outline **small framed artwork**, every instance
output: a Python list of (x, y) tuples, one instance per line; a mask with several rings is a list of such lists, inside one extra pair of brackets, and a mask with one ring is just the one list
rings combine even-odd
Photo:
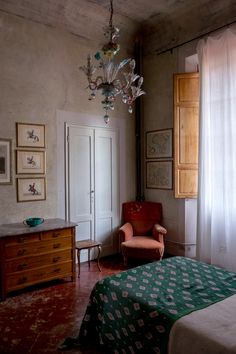
[(36, 178), (32, 177), (33, 178), (18, 178), (17, 181), (17, 202), (35, 201), (44, 200), (46, 199), (46, 182), (44, 177), (40, 177)]
[(45, 151), (29, 150), (16, 150), (16, 173), (19, 174), (44, 174), (45, 172)]
[(146, 187), (152, 189), (172, 189), (172, 161), (165, 161), (161, 160), (163, 161), (147, 161), (146, 164)]
[(17, 139), (17, 146), (20, 147), (31, 147), (44, 148), (45, 146), (45, 125), (41, 124), (16, 123)]
[(162, 158), (172, 158), (172, 129), (164, 129), (162, 130), (150, 131), (146, 133), (146, 158), (150, 159), (153, 158), (157, 159)]
[(12, 184), (11, 169), (11, 153), (11, 140), (9, 139), (1, 139), (0, 137), (0, 184)]

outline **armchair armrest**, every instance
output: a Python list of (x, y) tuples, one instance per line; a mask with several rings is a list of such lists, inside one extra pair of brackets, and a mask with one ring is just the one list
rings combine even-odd
[(128, 223), (126, 223), (120, 228), (119, 229), (119, 237), (120, 243), (126, 241), (130, 240), (133, 236), (133, 228), (131, 224), (127, 222)]
[(167, 230), (162, 226), (158, 224), (154, 224), (152, 234), (156, 240), (164, 244), (163, 236), (167, 234)]

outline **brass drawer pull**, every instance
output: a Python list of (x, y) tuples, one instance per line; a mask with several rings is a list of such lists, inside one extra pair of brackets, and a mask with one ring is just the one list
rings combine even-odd
[(27, 250), (25, 249), (20, 249), (17, 253), (18, 256), (21, 256), (25, 254)]
[(43, 250), (45, 249), (45, 246), (40, 246), (36, 248), (38, 249), (36, 250), (40, 250), (38, 251)]
[(37, 276), (41, 278), (41, 277), (45, 276), (45, 273), (41, 273), (43, 272), (37, 274)]
[(55, 244), (53, 246), (54, 249), (60, 248), (61, 244), (59, 243)]
[(19, 278), (18, 283), (18, 284), (22, 284), (26, 282), (27, 281), (27, 277), (21, 277), (23, 278)]
[(62, 258), (58, 256), (59, 257), (54, 257), (53, 259), (53, 263), (59, 262), (58, 261)]
[(55, 238), (60, 236), (60, 232), (53, 232), (53, 233), (52, 237)]
[(28, 265), (27, 263), (23, 263), (18, 265), (17, 270), (21, 270), (25, 269)]
[(54, 273), (57, 273), (61, 271), (61, 268), (56, 268), (54, 271)]

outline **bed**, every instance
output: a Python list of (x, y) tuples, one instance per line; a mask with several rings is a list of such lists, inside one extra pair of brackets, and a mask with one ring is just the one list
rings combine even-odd
[(205, 353), (210, 354), (229, 354), (236, 353), (236, 273), (230, 272), (221, 268), (213, 266), (184, 257), (171, 257), (158, 262), (154, 262), (134, 268), (106, 278), (96, 283), (91, 293), (89, 303), (81, 327), (78, 340), (81, 345), (89, 343), (96, 343), (103, 348), (103, 353), (128, 353), (191, 354)]

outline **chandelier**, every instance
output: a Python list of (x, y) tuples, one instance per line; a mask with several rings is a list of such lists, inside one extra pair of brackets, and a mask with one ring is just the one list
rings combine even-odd
[[(133, 113), (133, 104), (136, 98), (146, 93), (141, 88), (143, 81), (143, 77), (134, 73), (135, 65), (135, 59), (123, 59), (120, 63), (116, 63), (114, 60), (115, 55), (119, 52), (120, 47), (117, 41), (119, 34), (119, 29), (113, 25), (113, 0), (110, 0), (110, 16), (109, 25), (105, 29), (104, 34), (108, 41), (94, 56), (99, 65), (93, 65), (91, 55), (88, 55), (87, 60), (87, 65), (79, 68), (87, 75), (88, 87), (91, 92), (88, 100), (93, 100), (96, 96), (97, 91), (100, 91), (103, 96), (103, 98), (101, 102), (105, 111), (104, 120), (106, 124), (109, 122), (109, 110), (114, 110), (114, 103), (116, 99), (116, 96), (121, 95), (123, 103), (127, 104), (129, 113)], [(94, 78), (94, 74), (98, 71), (98, 75)]]

